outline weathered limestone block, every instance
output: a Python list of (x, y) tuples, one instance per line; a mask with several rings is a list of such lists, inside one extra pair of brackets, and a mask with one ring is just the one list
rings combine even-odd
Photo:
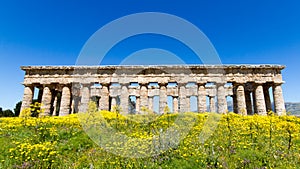
[(227, 102), (225, 94), (224, 84), (222, 82), (221, 84), (217, 84), (217, 97), (218, 109), (218, 113), (224, 114), (227, 113)]
[(47, 86), (45, 86), (43, 90), (43, 93), (41, 102), (42, 106), (41, 104), (41, 109), (43, 110), (43, 114), (42, 112), (41, 116), (49, 116), (51, 112), (51, 106), (52, 94), (51, 89)]
[(262, 84), (257, 84), (256, 88), (255, 89), (255, 98), (256, 102), (257, 114), (261, 115), (265, 115), (267, 114), (266, 109), (265, 101), (264, 97), (264, 93)]
[(247, 115), (246, 103), (245, 94), (244, 88), (243, 84), (237, 84), (236, 87), (236, 91), (237, 107), (237, 113), (243, 115)]
[(198, 112), (206, 112), (206, 93), (205, 84), (203, 83), (199, 83), (198, 86)]
[(71, 95), (70, 88), (66, 86), (64, 86), (62, 90), (61, 104), (60, 107), (59, 116), (65, 116), (69, 114), (70, 112)]
[(283, 96), (281, 84), (277, 84), (275, 83), (273, 87), (274, 104), (275, 106), (275, 113), (278, 115), (286, 115), (286, 110), (285, 108)]
[(30, 108), (31, 102), (32, 104), (33, 94), (34, 90), (32, 89), (34, 89), (33, 86), (25, 86), (24, 91), (24, 92), (21, 108), (21, 113), (24, 109), (29, 108)]

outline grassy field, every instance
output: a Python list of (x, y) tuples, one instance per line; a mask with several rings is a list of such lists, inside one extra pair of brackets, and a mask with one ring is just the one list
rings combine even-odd
[(231, 113), (223, 115), (189, 113), (156, 115), (152, 114), (145, 115), (123, 116), (117, 113), (103, 111), (99, 112), (91, 112), (83, 114), (71, 115), (64, 117), (47, 117), (35, 118), (31, 117), (17, 118), (0, 118), (0, 168), (231, 168), (296, 168), (300, 166), (300, 139), (299, 135), (300, 125), (300, 119), (292, 116), (242, 116)]

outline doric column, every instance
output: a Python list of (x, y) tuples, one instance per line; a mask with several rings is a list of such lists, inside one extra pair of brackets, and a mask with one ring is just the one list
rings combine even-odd
[(45, 86), (43, 89), (43, 93), (41, 101), (41, 108), (43, 111), (44, 112), (40, 115), (43, 116), (49, 116), (51, 112), (51, 107), (52, 93), (50, 88), (48, 87), (50, 86)]
[(265, 101), (266, 107), (266, 111), (269, 112), (267, 111), (272, 111), (272, 106), (271, 102), (269, 88), (271, 87), (269, 85), (265, 85), (263, 86), (264, 94)]
[(64, 86), (62, 90), (62, 94), (60, 107), (59, 116), (65, 116), (69, 114), (70, 112), (71, 95), (70, 88), (68, 86)]
[(57, 100), (58, 102), (57, 96), (54, 96), (53, 107), (53, 109), (52, 116), (56, 116), (57, 114), (56, 115), (57, 107)]
[(43, 87), (39, 87), (38, 90), (39, 88), (38, 95), (38, 100), (36, 100), (40, 103), (42, 103), (43, 91)]
[(179, 112), (186, 112), (187, 110), (187, 105), (186, 100), (187, 102), (186, 93), (186, 86), (185, 88), (186, 84), (184, 83), (178, 83), (179, 89)]
[(265, 101), (264, 97), (264, 93), (262, 84), (257, 84), (256, 88), (255, 89), (255, 97), (256, 103), (257, 113), (260, 115), (265, 115), (267, 114), (266, 109)]
[(206, 112), (206, 94), (205, 83), (198, 83), (198, 112)]
[(252, 104), (251, 97), (251, 93), (248, 91), (246, 91), (245, 94), (246, 105), (247, 113), (248, 115), (252, 115), (253, 113)]
[(245, 93), (244, 89), (244, 85), (242, 84), (235, 84), (236, 91), (237, 107), (237, 113), (243, 115), (247, 115), (246, 104)]
[(217, 83), (217, 97), (218, 113), (222, 113), (223, 114), (227, 112), (227, 102), (226, 98), (225, 93), (224, 83)]
[(178, 96), (173, 96), (173, 112), (176, 113), (178, 112)]
[(128, 85), (130, 84), (124, 83), (123, 83), (121, 87), (121, 94), (120, 98), (121, 104), (120, 102), (122, 111), (124, 114), (128, 114), (129, 112), (129, 100)]
[(79, 110), (79, 112), (83, 112), (81, 113), (87, 112), (88, 108), (88, 104), (90, 100), (90, 88), (89, 90), (90, 85), (88, 84), (83, 84), (81, 90), (81, 102)]
[(115, 96), (112, 96), (111, 99), (111, 111), (113, 111), (113, 109), (116, 105), (117, 107), (117, 101)]
[(237, 103), (238, 105), (237, 101), (236, 90), (235, 86), (233, 89), (233, 93), (232, 97), (233, 101), (233, 112), (237, 113), (238, 112)]
[(140, 93), (140, 100), (141, 98), (140, 102), (141, 100), (140, 104), (141, 108), (144, 107), (148, 107), (148, 94), (147, 83), (141, 83), (140, 86), (141, 84)]
[(167, 83), (161, 83), (159, 84), (160, 88), (159, 95), (160, 93), (159, 100), (159, 113), (164, 113), (164, 109), (167, 105), (167, 87), (166, 89)]
[(136, 113), (139, 114), (140, 114), (140, 96), (136, 96)]
[(256, 99), (255, 88), (253, 92), (252, 91), (253, 103), (253, 114), (258, 114), (257, 105)]
[(22, 98), (21, 113), (24, 109), (29, 108), (30, 108), (30, 106), (32, 102), (34, 92), (34, 88), (33, 86), (29, 86), (25, 85), (23, 99)]
[(109, 110), (109, 87), (108, 89), (109, 84), (107, 83), (102, 83), (101, 86), (102, 84), (101, 95), (99, 100), (99, 104), (100, 110)]
[(216, 109), (215, 102), (215, 96), (209, 96), (209, 102), (210, 112), (216, 112), (216, 110), (215, 107)]
[(71, 100), (71, 114), (74, 114), (75, 112), (75, 101), (73, 97)]
[(273, 86), (273, 93), (274, 99), (275, 111), (277, 115), (286, 115), (285, 105), (283, 96), (281, 84), (275, 83)]
[(187, 96), (186, 99), (186, 110), (187, 112), (191, 112), (190, 98), (190, 96)]
[(149, 104), (149, 108), (153, 113), (153, 96), (149, 96), (148, 98)]

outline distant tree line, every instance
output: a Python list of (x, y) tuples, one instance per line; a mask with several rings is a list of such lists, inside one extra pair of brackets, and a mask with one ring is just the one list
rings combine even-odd
[(17, 117), (19, 116), (22, 103), (20, 100), (18, 103), (16, 103), (14, 110), (15, 111), (13, 111), (9, 109), (3, 110), (0, 106), (0, 117)]

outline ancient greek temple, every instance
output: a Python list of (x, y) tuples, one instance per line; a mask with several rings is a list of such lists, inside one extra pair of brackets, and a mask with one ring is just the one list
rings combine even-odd
[[(238, 114), (247, 115), (259, 114), (260, 115), (266, 115), (268, 111), (272, 110), (278, 115), (286, 115), (282, 90), (283, 83), (281, 71), (285, 66), (277, 65), (173, 65), (159, 66), (155, 66), (22, 66), (21, 69), (25, 71), (25, 76), (23, 85), (25, 86), (21, 110), (29, 108), (34, 99), (42, 103), (43, 115), (63, 116), (74, 113), (87, 111), (89, 101), (94, 101), (99, 110), (110, 110), (116, 107), (120, 107), (123, 114), (142, 114), (145, 110), (157, 113), (164, 113), (168, 104), (171, 112), (185, 112), (189, 111), (202, 112), (212, 112), (225, 113), (232, 111)], [(229, 103), (232, 105), (230, 109)]]

